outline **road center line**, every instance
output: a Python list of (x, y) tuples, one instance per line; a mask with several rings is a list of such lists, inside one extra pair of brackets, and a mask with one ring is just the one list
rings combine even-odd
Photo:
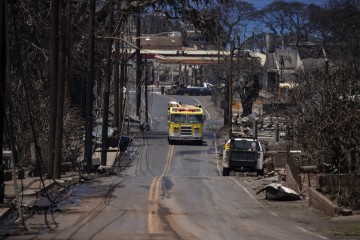
[(169, 172), (171, 165), (173, 157), (174, 146), (173, 145), (169, 145), (169, 148), (167, 157), (166, 161), (165, 166), (161, 175), (162, 176), (164, 176)]
[(173, 157), (174, 150), (174, 146), (173, 145), (169, 145), (169, 147), (166, 161), (165, 166), (161, 175), (162, 176), (158, 176), (154, 177), (150, 186), (149, 195), (148, 217), (148, 232), (151, 234), (158, 233), (162, 233), (163, 231), (161, 221), (159, 214), (159, 196), (160, 187), (163, 177), (169, 172), (171, 165)]
[(154, 196), (156, 191), (154, 189), (157, 184), (158, 178), (160, 177), (156, 176), (155, 179), (154, 177), (150, 186), (149, 194), (149, 198), (148, 215), (148, 232), (151, 233), (155, 233), (155, 230), (153, 216), (154, 218), (153, 212), (154, 204), (155, 204), (154, 200), (155, 196)]

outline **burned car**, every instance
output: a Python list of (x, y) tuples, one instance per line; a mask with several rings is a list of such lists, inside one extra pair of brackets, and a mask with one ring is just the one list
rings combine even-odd
[(131, 117), (127, 115), (124, 118), (123, 126), (126, 128), (132, 128), (139, 129), (143, 131), (144, 130), (149, 131), (150, 129), (150, 125), (147, 123), (141, 121), (137, 119)]
[[(110, 127), (109, 126), (107, 135), (108, 139), (108, 147), (110, 147), (114, 148), (118, 147), (121, 152), (127, 151), (126, 150), (130, 145), (132, 142), (132, 138), (128, 136), (121, 136), (116, 128), (112, 128)], [(96, 126), (95, 126), (92, 133), (92, 137), (95, 142), (95, 144), (101, 146), (102, 142), (102, 125), (98, 125)]]

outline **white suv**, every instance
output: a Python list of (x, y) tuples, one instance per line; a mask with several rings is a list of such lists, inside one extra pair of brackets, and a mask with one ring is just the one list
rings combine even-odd
[(232, 138), (227, 141), (224, 148), (222, 166), (223, 164), (223, 176), (229, 176), (230, 171), (241, 171), (245, 170), (256, 171), (258, 175), (263, 175), (264, 170), (263, 166), (265, 150), (261, 144), (257, 139), (249, 138)]

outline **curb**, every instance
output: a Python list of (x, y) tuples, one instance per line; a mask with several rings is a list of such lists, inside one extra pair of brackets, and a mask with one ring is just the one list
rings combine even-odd
[(340, 209), (336, 204), (331, 201), (319, 192), (313, 188), (309, 188), (309, 205), (324, 212), (326, 214), (332, 217), (339, 213)]
[(7, 207), (0, 206), (0, 223), (2, 223), (9, 215), (11, 211), (11, 209)]

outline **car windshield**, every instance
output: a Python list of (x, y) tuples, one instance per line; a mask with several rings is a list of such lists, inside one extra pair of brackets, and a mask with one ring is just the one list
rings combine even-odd
[(260, 148), (258, 142), (254, 141), (250, 141), (244, 140), (236, 141), (235, 139), (232, 144), (232, 148), (237, 149), (235, 150), (246, 151), (260, 151)]

